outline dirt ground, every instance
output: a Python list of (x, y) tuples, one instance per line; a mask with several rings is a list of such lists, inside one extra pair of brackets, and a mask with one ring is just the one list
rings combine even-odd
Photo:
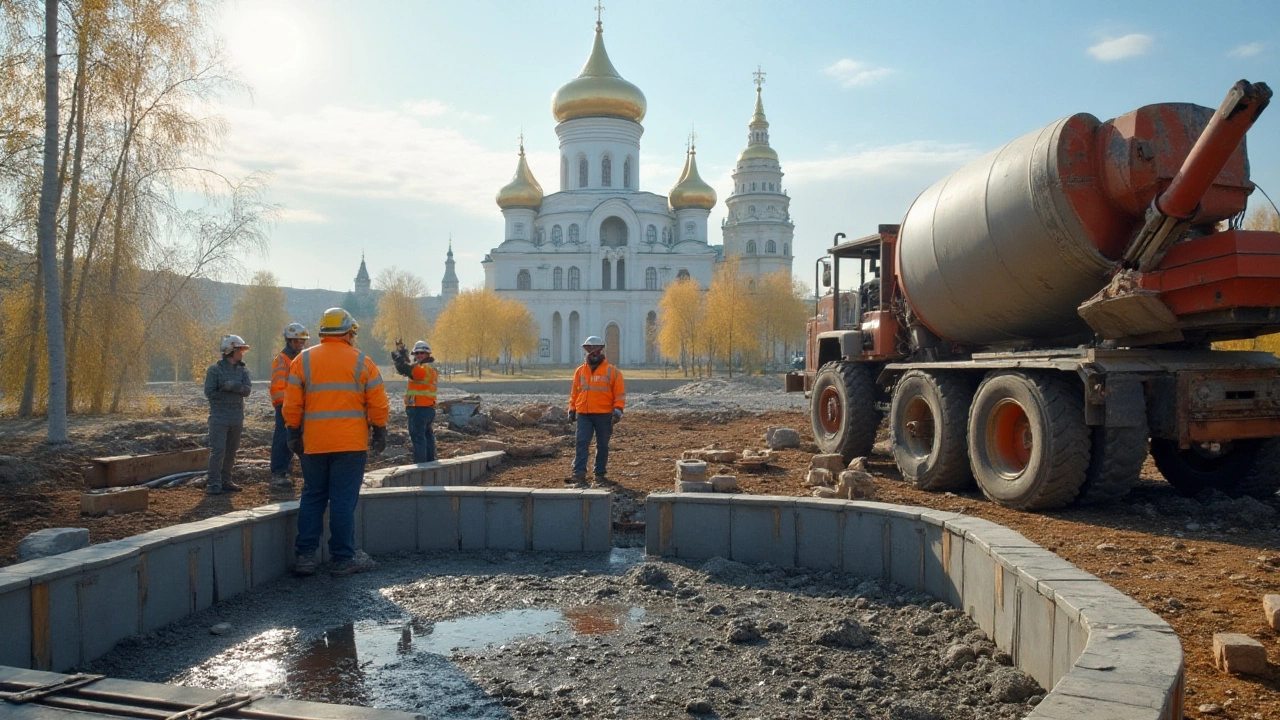
[[(1148, 463), (1142, 484), (1121, 503), (1106, 508), (1072, 508), (1040, 515), (1007, 510), (985, 500), (979, 492), (931, 494), (904, 485), (882, 441), (867, 465), (876, 476), (877, 500), (962, 512), (1004, 524), (1112, 584), (1166, 619), (1181, 637), (1187, 660), (1187, 717), (1280, 718), (1280, 638), (1264, 623), (1262, 595), (1280, 592), (1280, 500), (1240, 502), (1221, 497), (1179, 498)], [(198, 487), (153, 490), (148, 512), (96, 518), (79, 515), (81, 470), (87, 458), (135, 452), (151, 452), (200, 447), (205, 440), (204, 414), (197, 403), (185, 403), (148, 416), (72, 418), (70, 444), (55, 448), (44, 444), (41, 422), (0, 419), (0, 565), (15, 563), (17, 543), (30, 532), (47, 527), (88, 527), (93, 543), (289, 498), (267, 490), (271, 418), (264, 410), (250, 413), (234, 479), (246, 486), (243, 493), (207, 498)], [(801, 449), (779, 451), (774, 462), (759, 473), (736, 472), (742, 493), (808, 496), (803, 477), (814, 448), (806, 413), (791, 411), (756, 413), (727, 410), (715, 412), (631, 412), (615, 429), (608, 472), (625, 522), (643, 522), (643, 498), (647, 493), (672, 489), (675, 463), (683, 450), (716, 444), (725, 449), (761, 448), (767, 425), (795, 427), (802, 435)], [(564, 487), (572, 457), (570, 429), (566, 423), (516, 428), (497, 426), (487, 435), (520, 447), (547, 446), (555, 456), (510, 461), (487, 477), (487, 484), (523, 487)], [(1227, 676), (1214, 669), (1210, 650), (1214, 632), (1243, 632), (1265, 644), (1272, 664), (1269, 678)], [(370, 469), (409, 462), (402, 415), (393, 418), (388, 453), (370, 463)], [(444, 431), (438, 439), (441, 457), (478, 451), (480, 437)]]

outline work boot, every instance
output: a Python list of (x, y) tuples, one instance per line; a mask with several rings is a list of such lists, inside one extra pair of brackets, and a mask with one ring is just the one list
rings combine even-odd
[(595, 485), (600, 486), (604, 486), (610, 484), (609, 480), (607, 478), (604, 474), (596, 474), (594, 477), (594, 481)]
[(239, 485), (229, 480), (224, 480), (221, 485), (222, 491), (230, 493), (240, 492), (244, 489)]
[(585, 472), (575, 472), (571, 477), (565, 480), (566, 484), (582, 483), (586, 481), (586, 476)]
[(271, 488), (291, 491), (293, 488), (291, 480), (287, 473), (274, 473), (270, 483)]
[(208, 496), (215, 496), (224, 494), (225, 490), (223, 484), (211, 484), (206, 486), (205, 494)]
[(315, 575), (317, 568), (317, 561), (314, 553), (305, 555), (296, 555), (294, 573), (299, 576), (306, 576)]
[(336, 577), (344, 576), (356, 573), (365, 572), (374, 568), (376, 564), (363, 550), (357, 550), (355, 554), (352, 558), (348, 558), (336, 560), (331, 564), (330, 571), (330, 575)]

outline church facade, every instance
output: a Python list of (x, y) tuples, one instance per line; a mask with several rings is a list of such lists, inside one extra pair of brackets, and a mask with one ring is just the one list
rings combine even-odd
[(762, 73), (757, 72), (757, 102), (749, 127), (748, 144), (738, 158), (733, 177), (735, 185), (726, 202), (728, 215), (721, 227), (722, 244), (712, 245), (707, 222), (718, 195), (697, 173), (696, 147), (690, 143), (682, 176), (665, 196), (641, 190), (641, 139), (647, 103), (641, 90), (618, 75), (605, 50), (602, 27), (598, 20), (591, 54), (580, 75), (557, 90), (551, 103), (559, 142), (558, 191), (546, 195), (527, 164), (522, 140), (514, 179), (496, 194), (504, 219), (504, 240), (483, 259), (486, 287), (527, 305), (540, 329), (540, 345), (533, 362), (551, 364), (575, 364), (581, 360), (580, 344), (587, 336), (598, 335), (606, 341), (606, 355), (621, 367), (656, 363), (657, 305), (667, 285), (682, 277), (692, 277), (703, 289), (709, 287), (716, 266), (734, 256), (745, 274), (755, 277), (779, 270), (791, 271), (793, 226), (778, 157), (770, 146), (761, 93)]

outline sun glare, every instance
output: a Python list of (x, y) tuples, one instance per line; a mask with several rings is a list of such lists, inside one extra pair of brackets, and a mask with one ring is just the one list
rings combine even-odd
[(244, 78), (254, 85), (285, 82), (298, 76), (306, 63), (309, 43), (298, 14), (298, 8), (285, 5), (262, 5), (246, 3), (239, 3), (228, 8), (225, 24), (227, 45), (233, 63)]

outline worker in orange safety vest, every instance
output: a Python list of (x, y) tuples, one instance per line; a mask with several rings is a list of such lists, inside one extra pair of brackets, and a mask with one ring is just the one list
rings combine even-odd
[(270, 468), (272, 479), (270, 484), (272, 488), (292, 492), (292, 482), (289, 475), (293, 454), (288, 447), (288, 434), (284, 422), (282, 409), (284, 404), (287, 381), (292, 361), (305, 347), (309, 338), (309, 333), (304, 325), (295, 322), (290, 324), (283, 330), (284, 346), (273, 361), (270, 385), (270, 397), (274, 408), (275, 424), (271, 447)]
[(329, 511), (331, 575), (339, 576), (370, 569), (374, 562), (354, 547), (355, 509), (369, 451), (379, 455), (385, 448), (389, 408), (383, 380), (373, 360), (354, 346), (358, 324), (346, 310), (336, 307), (326, 311), (319, 324), (320, 344), (305, 350), (291, 362), (283, 410), (291, 450), (300, 455), (304, 481), (299, 507), (294, 572), (300, 575), (312, 575), (317, 569), (316, 551), (319, 547), (326, 505)]
[(415, 463), (429, 462), (437, 460), (435, 439), (432, 424), (435, 420), (438, 373), (431, 365), (434, 361), (429, 344), (424, 340), (417, 340), (412, 350), (413, 357), (411, 363), (408, 351), (401, 341), (396, 339), (396, 350), (392, 356), (397, 372), (408, 378), (405, 394), (406, 413)]
[(609, 444), (613, 425), (621, 420), (625, 403), (625, 387), (621, 371), (607, 361), (603, 352), (605, 343), (597, 336), (590, 336), (582, 344), (587, 357), (575, 373), (571, 389), (569, 412), (570, 421), (576, 423), (576, 448), (571, 482), (585, 483), (587, 457), (592, 435), (596, 436), (596, 453), (594, 467), (595, 481), (601, 485), (607, 482), (606, 474)]

